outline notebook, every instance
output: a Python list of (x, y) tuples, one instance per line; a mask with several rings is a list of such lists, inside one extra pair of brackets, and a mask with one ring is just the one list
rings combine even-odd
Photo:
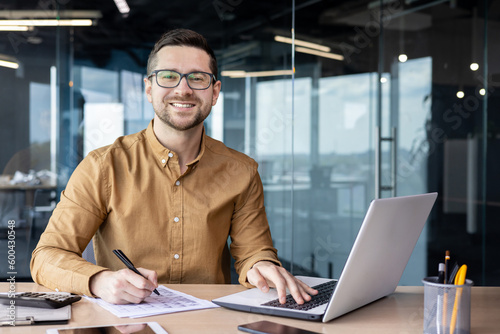
[(275, 288), (266, 294), (255, 288), (212, 300), (215, 304), (228, 308), (248, 312), (327, 322), (388, 295), (394, 292), (398, 284), (437, 197), (437, 193), (426, 194), (380, 199), (376, 199), (371, 202), (343, 270), (338, 280), (304, 276), (296, 276), (310, 286), (314, 286), (325, 283), (334, 284), (333, 291), (327, 296), (326, 303), (308, 310), (262, 305), (278, 298)]

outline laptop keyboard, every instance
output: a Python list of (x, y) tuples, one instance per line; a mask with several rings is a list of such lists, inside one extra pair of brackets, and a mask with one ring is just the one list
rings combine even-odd
[(281, 304), (278, 299), (272, 300), (261, 305), (264, 306), (268, 306), (284, 308), (292, 309), (297, 310), (309, 310), (324, 304), (328, 303), (332, 294), (337, 281), (331, 281), (312, 287), (317, 290), (318, 290), (318, 294), (313, 296), (311, 300), (302, 304), (297, 304), (290, 293), (287, 295), (285, 304)]

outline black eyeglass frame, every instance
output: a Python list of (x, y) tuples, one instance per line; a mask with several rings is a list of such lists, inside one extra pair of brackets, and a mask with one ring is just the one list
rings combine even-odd
[[(187, 73), (181, 73), (174, 70), (166, 69), (158, 69), (160, 70), (155, 70), (151, 72), (148, 76), (148, 80), (149, 78), (150, 80), (153, 75), (156, 77), (156, 81), (157, 85), (163, 88), (174, 88), (178, 86), (183, 78), (185, 77), (186, 78), (186, 82), (189, 87), (194, 90), (205, 90), (209, 88), (213, 83), (217, 81), (217, 80), (216, 76), (212, 73), (200, 71), (195, 71)], [(176, 73), (180, 75), (180, 79), (176, 85), (171, 87), (167, 87), (163, 86), (158, 83), (158, 79), (157, 73), (162, 71), (168, 71)], [(205, 88), (192, 88), (187, 77), (192, 74), (195, 73), (199, 73), (208, 74), (210, 77), (210, 81), (209, 85)]]

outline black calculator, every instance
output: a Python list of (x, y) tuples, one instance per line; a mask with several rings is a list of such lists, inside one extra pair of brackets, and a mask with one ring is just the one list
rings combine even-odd
[(42, 308), (50, 308), (54, 309), (69, 305), (81, 299), (81, 296), (67, 293), (49, 292), (24, 292), (20, 293), (12, 294), (10, 296), (6, 294), (0, 294), (0, 304), (12, 305), (13, 300), (15, 306), (33, 307)]

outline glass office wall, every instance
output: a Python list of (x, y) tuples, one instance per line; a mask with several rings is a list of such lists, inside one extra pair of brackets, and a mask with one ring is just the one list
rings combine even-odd
[[(27, 255), (36, 242), (35, 224), (45, 225), (47, 217), (55, 204), (57, 177), (57, 149), (58, 141), (57, 130), (58, 125), (57, 118), (58, 102), (56, 93), (58, 88), (57, 76), (62, 64), (57, 57), (56, 47), (64, 47), (69, 43), (62, 32), (55, 28), (49, 28), (49, 33), (34, 29), (26, 31), (0, 31), (0, 76), (2, 83), (0, 90), (0, 243), (0, 266), (2, 270), (1, 276), (6, 278), (8, 272), (17, 272), (20, 279), (29, 277), (29, 259)], [(16, 247), (9, 247), (7, 241), (12, 239), (15, 235)], [(16, 234), (7, 234), (14, 229)]]
[[(494, 37), (497, 33), (500, 1), (451, 2), (447, 1), (326, 1), (220, 1), (185, 4), (163, 4), (165, 13), (176, 13), (177, 20), (164, 28), (183, 27), (197, 30), (206, 36), (217, 54), (223, 94), (206, 123), (207, 133), (256, 159), (264, 186), (266, 208), (275, 246), (284, 265), (294, 273), (339, 277), (370, 201), (378, 197), (399, 196), (437, 191), (440, 195), (400, 283), (418, 285), (422, 276), (433, 275), (447, 248), (457, 261), (468, 263), (470, 276), (478, 286), (498, 284), (500, 267), (490, 256), (496, 252), (498, 197), (496, 190), (497, 139), (500, 51)], [(95, 39), (80, 37), (86, 28), (57, 28), (20, 32), (0, 32), (1, 54), (19, 60), (19, 69), (0, 68), (4, 84), (0, 90), (2, 190), (0, 194), (2, 232), (11, 220), (16, 221), (20, 243), (27, 241), (19, 255), (24, 269), (20, 273), (28, 279), (27, 265), (30, 252), (46, 222), (54, 200), (52, 189), (60, 193), (77, 164), (90, 149), (110, 143), (119, 135), (137, 132), (146, 127), (154, 113), (144, 94), (143, 80), (147, 55), (159, 33), (149, 33), (149, 40), (129, 48), (111, 43), (113, 37), (103, 38), (111, 46), (101, 45), (101, 54), (89, 56)], [(115, 18), (113, 25), (133, 26), (133, 12), (129, 17)], [(2, 261), (6, 260), (5, 234), (0, 240)], [(15, 157), (23, 155), (26, 167), (14, 163)], [(66, 2), (67, 8), (78, 9), (79, 2)], [(96, 24), (110, 29), (104, 18)], [(149, 32), (142, 20), (140, 33)], [(21, 183), (11, 182), (17, 173)], [(35, 205), (34, 196), (45, 203)], [(104, 14), (111, 10), (103, 5)]]
[[(493, 112), (495, 92), (493, 54), (498, 55), (498, 48), (490, 37), (496, 30), (494, 22), (498, 4), (479, 1), (465, 4), (445, 1), (425, 1), (415, 2), (389, 1), (381, 3), (340, 4), (327, 9), (318, 5), (318, 20), (311, 20), (310, 12), (296, 12), (296, 59), (297, 77), (303, 75), (312, 79), (311, 103), (304, 103), (294, 111), (311, 115), (311, 132), (302, 131), (303, 123), (294, 132), (294, 141), (310, 144), (304, 160), (300, 158), (304, 152), (294, 152), (296, 170), (309, 169), (316, 172), (316, 177), (310, 180), (306, 191), (298, 187), (295, 191), (293, 228), (297, 236), (293, 244), (294, 262), (308, 263), (310, 270), (338, 278), (370, 199), (378, 197), (400, 196), (433, 191), (439, 191), (438, 201), (413, 253), (400, 284), (419, 284), (420, 277), (434, 273), (446, 249), (450, 249), (458, 262), (469, 264), (470, 278), (482, 284), (495, 284), (498, 267), (487, 260), (498, 232), (495, 222), (494, 176), (490, 171), (495, 170), (494, 145), (496, 117)], [(299, 49), (300, 38), (331, 48), (328, 54)]]

